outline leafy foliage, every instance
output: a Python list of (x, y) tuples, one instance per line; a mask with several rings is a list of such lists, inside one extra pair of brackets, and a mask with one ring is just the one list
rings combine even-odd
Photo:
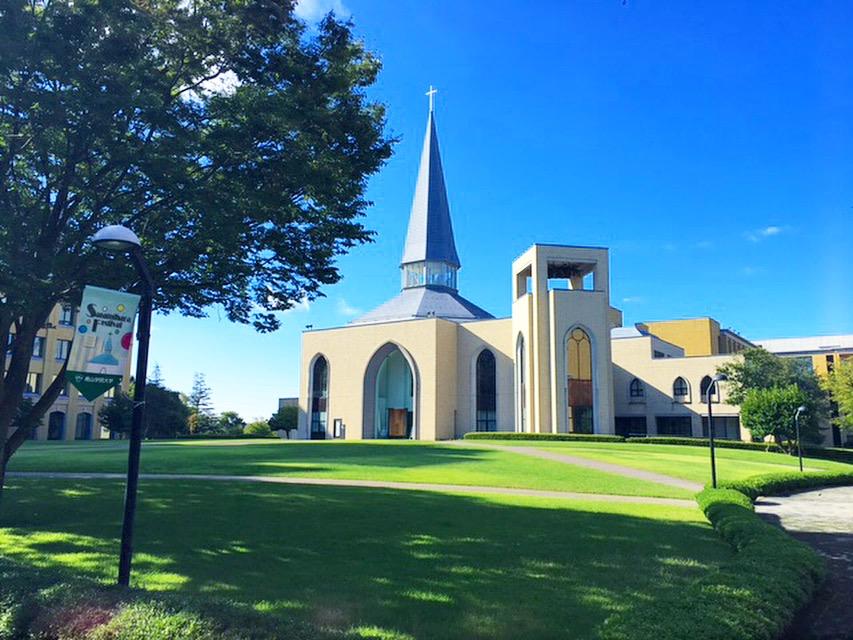
[(832, 417), (833, 423), (843, 430), (853, 433), (853, 361), (839, 362), (833, 371), (828, 374), (822, 381), (823, 387), (830, 395), (837, 408), (837, 414)]
[(298, 425), (299, 408), (296, 406), (283, 406), (276, 413), (272, 415), (268, 422), (271, 430), (275, 431), (284, 430), (288, 439), (290, 436), (290, 432), (297, 429)]
[[(795, 416), (799, 406), (804, 406), (807, 401), (807, 394), (794, 384), (783, 387), (776, 387), (748, 390), (741, 405), (741, 420), (744, 426), (749, 429), (753, 437), (761, 439), (771, 435), (777, 443), (796, 441)], [(801, 437), (819, 438), (819, 434), (805, 430), (809, 425), (801, 424)], [(801, 415), (800, 422), (805, 422)]]
[(119, 390), (111, 401), (104, 404), (99, 411), (98, 416), (101, 426), (112, 433), (121, 434), (129, 434), (132, 426), (133, 400), (130, 396)]
[(245, 426), (243, 433), (247, 435), (262, 437), (267, 437), (272, 435), (272, 431), (268, 422), (264, 420), (257, 420), (259, 421), (254, 421)]
[(242, 433), (246, 425), (245, 421), (234, 411), (228, 411), (221, 413), (218, 419), (218, 429), (219, 433), (231, 435), (238, 435)]
[(190, 414), (190, 409), (185, 403), (180, 393), (167, 388), (163, 384), (150, 383), (146, 385), (145, 432), (145, 436), (149, 438), (173, 438), (188, 433), (188, 425), (187, 421)]
[[(34, 338), (57, 302), (78, 303), (85, 283), (122, 289), (138, 278), (126, 258), (96, 252), (88, 240), (99, 227), (120, 222), (138, 233), (156, 285), (153, 305), (160, 311), (203, 317), (214, 304), (227, 318), (269, 332), (281, 324), (276, 312), (321, 295), (321, 287), (340, 280), (336, 258), (372, 236), (360, 221), (369, 203), (365, 198), (366, 183), (390, 155), (393, 141), (385, 136), (384, 108), (365, 97), (381, 65), (352, 35), (352, 25), (329, 16), (311, 32), (294, 16), (292, 0), (215, 2), (211, 0), (8, 1), (0, 9), (0, 287), (0, 345), (14, 332), (10, 363), (0, 382), (0, 487), (7, 460), (26, 437), (8, 433), (21, 401)], [(39, 420), (64, 386), (64, 370), (31, 409), (30, 423)]]
[(853, 471), (806, 473), (794, 472), (786, 472), (771, 474), (764, 474), (737, 481), (723, 482), (721, 486), (741, 493), (754, 500), (761, 496), (783, 495), (795, 491), (813, 488), (836, 486), (848, 486), (853, 485)]
[[(758, 390), (787, 387), (794, 385), (804, 393), (801, 403), (808, 409), (801, 417), (800, 422), (801, 431), (804, 440), (816, 442), (821, 441), (820, 426), (821, 421), (828, 413), (828, 402), (820, 381), (807, 361), (796, 358), (781, 358), (761, 348), (754, 348), (743, 351), (742, 356), (719, 367), (718, 372), (728, 375), (727, 389), (730, 401), (742, 407), (750, 390)], [(752, 436), (761, 437), (754, 432)]]

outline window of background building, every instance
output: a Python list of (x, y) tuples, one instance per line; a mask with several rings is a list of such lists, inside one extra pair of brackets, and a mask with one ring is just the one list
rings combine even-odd
[(641, 437), (647, 435), (647, 422), (645, 416), (617, 416), (615, 419), (615, 428), (616, 434), (625, 437)]
[(34, 340), (32, 357), (37, 358), (43, 358), (45, 351), (45, 337), (37, 336)]
[(61, 309), (59, 319), (59, 324), (62, 325), (68, 326), (73, 324), (73, 308), (64, 305)]
[(30, 372), (27, 377), (26, 389), (26, 393), (35, 394), (41, 394), (42, 374), (38, 373)]
[(68, 357), (70, 351), (71, 341), (59, 339), (56, 343), (56, 360), (66, 360)]
[(637, 378), (634, 378), (631, 382), (629, 388), (629, 395), (632, 400), (638, 400), (643, 399), (645, 395), (643, 382)]
[[(713, 416), (714, 424), (715, 438), (734, 440), (740, 440), (740, 425), (738, 416)], [(707, 416), (702, 416), (702, 436), (706, 438), (709, 437), (708, 422)]]
[(684, 378), (679, 376), (675, 380), (673, 384), (673, 396), (678, 401), (687, 401), (689, 397), (689, 388), (688, 384)]
[(683, 437), (692, 437), (692, 421), (690, 416), (656, 416), (657, 435), (667, 435)]

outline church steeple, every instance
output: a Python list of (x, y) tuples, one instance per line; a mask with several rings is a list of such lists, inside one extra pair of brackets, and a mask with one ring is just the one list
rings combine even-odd
[(427, 94), (430, 99), (430, 108), (418, 175), (409, 221), (408, 231), (401, 266), (403, 273), (402, 285), (404, 289), (415, 287), (436, 286), (456, 290), (456, 272), (461, 267), (456, 248), (441, 161), (434, 114), (434, 95), (436, 90), (431, 87)]

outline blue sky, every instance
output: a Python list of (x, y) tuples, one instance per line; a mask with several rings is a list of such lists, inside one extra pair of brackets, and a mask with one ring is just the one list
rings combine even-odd
[(205, 321), (174, 316), (155, 318), (151, 354), (170, 386), (188, 392), (194, 371), (205, 372), (217, 411), (236, 410), (247, 418), (270, 415), (278, 397), (298, 394), (300, 333), (308, 323), (317, 328), (340, 325), (396, 294), (400, 285), (398, 268), (427, 115), (426, 88), (437, 86), (436, 117), (460, 260), (460, 292), (498, 317), (510, 314), (510, 261), (535, 241), (610, 247), (612, 304), (624, 310), (626, 322), (710, 315), (751, 339), (853, 332), (853, 3), (821, 1), (670, 3), (628, 0), (507, 2), (436, 0), (302, 0), (299, 12), (311, 20), (329, 8), (351, 15), (362, 38), (384, 61), (384, 71), (369, 96), (388, 104), (389, 132), (402, 137), (393, 158), (370, 183), (367, 225), (378, 232), (375, 243), (357, 249), (340, 261), (343, 281), (324, 290), (327, 297), (286, 313), (282, 330), (265, 336), (227, 322), (215, 309)]

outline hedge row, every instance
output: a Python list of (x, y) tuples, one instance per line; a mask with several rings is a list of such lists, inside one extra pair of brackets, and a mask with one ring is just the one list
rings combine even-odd
[[(631, 443), (677, 445), (686, 446), (709, 447), (709, 438), (687, 437), (655, 436), (647, 436), (645, 437), (630, 437), (625, 440)], [(785, 452), (780, 446), (774, 443), (756, 442), (748, 442), (736, 440), (715, 439), (715, 446), (721, 448), (727, 448), (753, 450), (777, 452)]]
[(616, 435), (598, 434), (556, 433), (529, 433), (507, 432), (469, 432), (464, 435), (464, 439), (469, 440), (503, 440), (526, 441), (576, 441), (599, 442), (624, 442), (625, 438)]
[(762, 496), (782, 495), (795, 491), (832, 486), (853, 485), (853, 471), (849, 472), (831, 472), (809, 473), (787, 472), (759, 475), (741, 480), (721, 483), (721, 487), (739, 492), (747, 496), (752, 500)]
[(268, 640), (350, 639), (351, 635), (321, 629), (315, 626), (256, 612), (247, 606), (220, 600), (183, 597), (110, 587), (54, 570), (33, 569), (0, 557), (0, 640), (40, 639), (45, 640)]
[(735, 548), (736, 555), (733, 561), (685, 587), (673, 590), (662, 598), (626, 609), (609, 618), (604, 624), (601, 637), (605, 640), (682, 640), (686, 638), (702, 638), (706, 640), (770, 640), (777, 637), (789, 626), (797, 612), (811, 600), (825, 575), (823, 559), (810, 547), (790, 537), (783, 531), (763, 521), (754, 513), (751, 500), (741, 492), (730, 489), (706, 489), (697, 496), (697, 501), (720, 536)]

